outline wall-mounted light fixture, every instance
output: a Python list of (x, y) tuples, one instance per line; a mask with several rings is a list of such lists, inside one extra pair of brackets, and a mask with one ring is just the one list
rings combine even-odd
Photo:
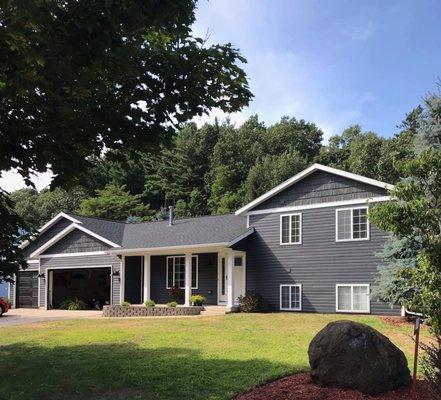
[(36, 276), (39, 278), (45, 278), (45, 274), (44, 273), (40, 273)]
[(119, 276), (120, 275), (120, 271), (119, 270), (115, 270), (112, 272), (112, 276)]

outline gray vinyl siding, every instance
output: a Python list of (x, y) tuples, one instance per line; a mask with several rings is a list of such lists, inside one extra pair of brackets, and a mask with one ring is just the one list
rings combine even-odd
[(82, 231), (78, 229), (75, 229), (43, 252), (42, 254), (51, 254), (74, 253), (84, 252), (99, 251), (103, 251), (107, 250), (110, 246), (93, 237)]
[(271, 209), (272, 208), (292, 206), (297, 206), (328, 202), (383, 196), (387, 196), (387, 192), (384, 188), (377, 187), (329, 173), (321, 171), (317, 171), (272, 197), (254, 208), (253, 210)]
[[(205, 296), (207, 300), (207, 304), (217, 304), (217, 253), (203, 253), (198, 254), (199, 262), (198, 285), (198, 289), (192, 289), (192, 294), (201, 294)], [(166, 286), (166, 256), (151, 256), (151, 297), (157, 304), (163, 304), (171, 301)]]
[[(92, 255), (82, 256), (62, 257), (42, 258), (40, 261), (40, 272), (44, 274), (44, 278), (40, 278), (40, 307), (47, 307), (46, 282), (48, 276), (47, 271), (48, 268), (53, 269), (59, 269), (79, 267), (97, 267), (101, 266), (103, 267), (110, 266), (114, 272), (120, 271), (121, 264), (121, 260), (116, 256), (106, 254), (102, 255)], [(112, 276), (111, 289), (111, 296), (112, 304), (120, 304), (120, 275)]]
[(46, 242), (51, 239), (63, 230), (73, 222), (69, 220), (65, 218), (61, 219), (55, 224), (44, 232), (33, 241), (29, 245), (24, 248), (24, 256), (27, 257)]
[[(254, 290), (262, 294), (272, 310), (279, 309), (280, 291), (280, 284), (302, 284), (302, 310), (308, 312), (336, 313), (336, 284), (351, 283), (370, 284), (372, 289), (379, 260), (374, 256), (382, 247), (388, 235), (370, 224), (370, 240), (341, 242), (335, 242), (335, 207), (302, 210), (302, 244), (288, 245), (280, 245), (280, 213), (250, 215), (250, 226), (255, 228), (255, 234), (236, 246), (247, 251), (247, 290)], [(398, 307), (392, 310), (387, 304), (371, 301), (371, 313), (382, 314), (398, 314)]]

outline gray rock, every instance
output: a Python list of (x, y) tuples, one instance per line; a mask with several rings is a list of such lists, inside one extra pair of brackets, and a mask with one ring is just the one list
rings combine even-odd
[(410, 374), (404, 353), (393, 344), (388, 338), (369, 326), (351, 321), (342, 320), (330, 323), (316, 335), (310, 344), (308, 352), (311, 371), (311, 377), (314, 382), (322, 386), (356, 389), (367, 394), (379, 394), (403, 386), (407, 386), (411, 383)]

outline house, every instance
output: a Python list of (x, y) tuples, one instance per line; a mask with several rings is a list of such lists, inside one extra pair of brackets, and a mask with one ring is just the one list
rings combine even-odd
[(185, 304), (189, 304), (191, 293), (202, 293), (207, 299), (207, 303), (234, 307), (238, 297), (248, 291), (256, 291), (262, 295), (272, 310), (286, 310), (307, 312), (397, 314), (399, 309), (377, 301), (370, 296), (378, 263), (375, 255), (382, 247), (388, 236), (368, 221), (368, 209), (371, 204), (390, 200), (387, 191), (393, 187), (386, 183), (318, 164), (314, 164), (243, 207), (234, 214), (140, 223), (125, 223), (61, 213), (42, 227), (37, 238), (30, 243), (23, 244), (28, 260), (29, 268), (19, 273), (11, 292), (16, 307), (57, 307), (65, 297), (78, 297), (90, 302), (117, 304), (125, 300), (137, 305), (150, 298), (159, 303), (166, 303), (169, 299), (168, 288), (175, 287), (183, 288)]

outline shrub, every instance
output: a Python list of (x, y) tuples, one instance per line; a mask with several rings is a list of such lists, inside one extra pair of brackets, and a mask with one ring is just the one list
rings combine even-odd
[(122, 303), (121, 301), (121, 306), (124, 307), (130, 307), (131, 305), (131, 303), (127, 301), (123, 301)]
[(425, 379), (428, 385), (428, 390), (434, 400), (437, 399), (441, 399), (441, 336), (437, 336), (436, 341), (429, 345), (424, 345), (422, 346), (425, 351), (422, 364)]
[(171, 308), (177, 307), (177, 303), (176, 301), (172, 301), (170, 302), (169, 302), (165, 305), (168, 307), (173, 307)]
[(59, 303), (59, 307), (60, 309), (71, 310), (82, 310), (86, 309), (86, 303), (83, 301), (77, 298), (72, 299), (68, 298)]
[(243, 312), (247, 313), (262, 312), (266, 310), (266, 306), (262, 296), (255, 292), (248, 292), (243, 296), (239, 296), (238, 298), (240, 309)]
[(147, 307), (155, 307), (156, 305), (156, 304), (153, 300), (149, 299), (150, 300), (146, 300), (144, 303), (144, 306)]
[(206, 299), (203, 295), (199, 294), (195, 294), (190, 297), (190, 302), (195, 306), (202, 306)]
[(176, 302), (181, 303), (184, 301), (184, 290), (180, 288), (175, 286), (168, 289), (168, 293), (171, 300)]

